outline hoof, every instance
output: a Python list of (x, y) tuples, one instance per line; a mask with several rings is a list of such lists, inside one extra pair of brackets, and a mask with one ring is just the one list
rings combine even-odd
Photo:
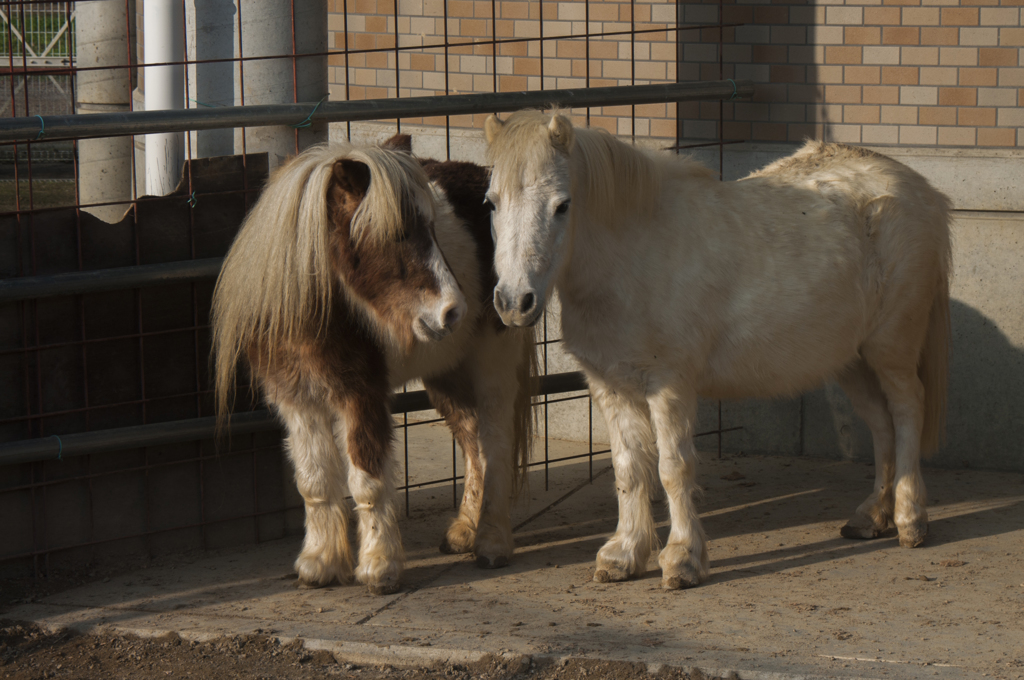
[(899, 542), (902, 547), (907, 548), (915, 548), (920, 546), (924, 543), (928, 530), (927, 524), (921, 525), (912, 525), (908, 527), (901, 528), (899, 531)]
[(619, 582), (625, 581), (630, 578), (630, 574), (625, 570), (613, 568), (607, 568), (603, 569), (596, 569), (593, 580), (600, 583)]
[(662, 588), (665, 590), (679, 590), (692, 588), (700, 584), (700, 581), (693, 577), (686, 577), (679, 575), (664, 577), (662, 580)]
[(471, 547), (460, 545), (453, 545), (446, 537), (442, 542), (439, 547), (440, 552), (444, 554), (463, 554), (471, 552)]
[(376, 596), (380, 596), (392, 594), (398, 592), (402, 585), (398, 582), (394, 582), (392, 583), (372, 584), (368, 584), (367, 588), (370, 594)]
[(353, 580), (352, 568), (345, 562), (329, 564), (321, 556), (312, 557), (301, 555), (295, 562), (295, 566), (297, 580), (296, 587), (315, 589), (337, 584), (342, 585), (350, 584)]
[(476, 538), (475, 531), (471, 530), (467, 525), (459, 520), (456, 520), (449, 528), (440, 546), (440, 552), (447, 554), (464, 554), (472, 552)]
[(500, 555), (493, 558), (493, 559), (483, 555), (479, 555), (476, 559), (476, 564), (478, 568), (485, 569), (496, 569), (508, 566), (509, 562), (508, 556)]
[(847, 523), (840, 531), (841, 537), (849, 539), (874, 539), (880, 537), (883, 532), (873, 528), (869, 528), (857, 527)]
[(663, 569), (662, 584), (662, 588), (666, 590), (678, 590), (691, 588), (696, 586), (703, 582), (707, 576), (706, 571), (702, 574), (695, 565), (685, 562), (674, 565), (671, 569)]

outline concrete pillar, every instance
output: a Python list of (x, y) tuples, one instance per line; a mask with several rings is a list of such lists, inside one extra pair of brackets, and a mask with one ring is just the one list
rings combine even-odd
[[(238, 44), (237, 8), (234, 0), (185, 0), (187, 53), (190, 61), (204, 61), (218, 59), (232, 59), (237, 56)], [(188, 108), (199, 108), (237, 105), (239, 65), (232, 61), (211, 63), (190, 64), (188, 68)], [(230, 129), (191, 131), (191, 152), (193, 157), (227, 156), (241, 151), (235, 147), (235, 131)]]
[[(76, 68), (87, 68), (129, 64), (128, 8), (123, 0), (109, 0), (105, 2), (77, 2), (75, 18)], [(131, 201), (132, 195), (131, 136), (79, 140), (78, 149), (80, 200), (84, 204), (115, 201)], [(130, 110), (131, 92), (131, 75), (128, 69), (79, 71), (76, 75), (76, 111), (81, 114), (121, 112)], [(119, 221), (128, 207), (127, 203), (85, 209), (90, 213), (108, 222)]]
[[(327, 69), (327, 6), (327, 0), (294, 0), (295, 54), (319, 53), (323, 56), (296, 58), (294, 66), (295, 78), (293, 82), (293, 61), (291, 57), (244, 62), (244, 104), (251, 105), (319, 101), (328, 94)], [(245, 57), (280, 55), (291, 55), (293, 31), (292, 0), (245, 0), (242, 6), (242, 49)], [(246, 135), (246, 152), (268, 152), (271, 170), (296, 152), (296, 129), (289, 126), (247, 128)], [(328, 140), (327, 123), (319, 123), (298, 131), (298, 150)], [(236, 152), (241, 152), (240, 130), (236, 134)]]
[[(184, 61), (184, 19), (180, 0), (144, 0), (144, 63), (148, 64)], [(171, 192), (179, 182), (184, 155), (184, 133), (162, 133), (146, 135), (146, 194), (162, 197)], [(146, 111), (182, 109), (184, 102), (184, 67), (180, 65), (146, 66), (144, 83)]]

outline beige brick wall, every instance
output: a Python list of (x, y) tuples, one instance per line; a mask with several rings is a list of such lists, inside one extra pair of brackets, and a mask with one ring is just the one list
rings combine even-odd
[[(834, 0), (778, 2), (730, 0), (724, 3), (722, 21), (737, 26), (723, 29), (720, 66), (718, 28), (682, 31), (683, 61), (678, 74), (681, 80), (751, 79), (758, 85), (753, 101), (684, 103), (678, 106), (684, 140), (717, 139), (721, 114), (723, 137), (760, 142), (794, 142), (810, 137), (873, 145), (1024, 147), (1024, 31), (1019, 0)], [(332, 48), (360, 50), (380, 50), (358, 54), (331, 56), (331, 99), (357, 99), (459, 93), (671, 82), (676, 79), (676, 45), (673, 31), (590, 39), (558, 39), (545, 41), (543, 61), (539, 41), (448, 48), (448, 82), (445, 78), (445, 29), (443, 0), (396, 0), (377, 0), (332, 0)], [(544, 1), (544, 21), (540, 21), (541, 2), (513, 0), (448, 0), (447, 38), (452, 42), (489, 41), (493, 32), (500, 40), (579, 35), (589, 26), (591, 33), (655, 30), (676, 25), (675, 2)], [(637, 106), (635, 130), (627, 106), (592, 110), (591, 123), (621, 134), (670, 139), (675, 138), (677, 105)], [(719, 0), (683, 4), (682, 22), (687, 25), (718, 23)], [(458, 127), (479, 127), (483, 121), (464, 115), (451, 120)], [(395, 53), (396, 25), (399, 46), (416, 48)], [(348, 23), (346, 35), (343, 14), (347, 3)], [(443, 120), (409, 121), (442, 125)]]
[[(723, 56), (725, 77), (750, 78), (761, 84), (753, 101), (724, 105), (724, 137), (757, 141), (795, 142), (810, 137), (868, 145), (1024, 147), (1024, 90), (1022, 0), (821, 0), (816, 4), (800, 2), (764, 4), (742, 0), (725, 4), (724, 22), (746, 25), (725, 31)], [(711, 137), (718, 132), (705, 123), (717, 119), (718, 104), (688, 104), (681, 109), (687, 137)], [(711, 77), (718, 69), (717, 63), (688, 63), (681, 68), (683, 78)], [(701, 47), (718, 38), (702, 35)]]
[[(348, 49), (380, 51), (349, 55), (347, 70), (343, 54), (330, 57), (331, 100), (345, 100), (347, 91), (349, 99), (434, 95), (452, 93), (532, 90), (675, 82), (675, 33), (658, 30), (675, 25), (675, 5), (662, 2), (615, 2), (599, 0), (543, 3), (544, 21), (540, 20), (541, 2), (522, 0), (447, 0), (447, 38), (453, 43), (491, 40), (492, 32), (500, 40), (546, 37), (543, 54), (538, 40), (449, 47), (447, 59), (448, 75), (446, 84), (444, 48), (445, 28), (443, 0), (398, 0), (398, 45), (415, 48), (395, 53), (395, 0), (348, 0)], [(675, 139), (675, 105), (653, 104), (636, 107), (635, 134)], [(592, 108), (590, 123), (626, 135), (634, 133), (630, 107)], [(344, 0), (332, 0), (330, 23), (332, 49), (345, 49)], [(590, 34), (644, 31), (631, 42), (629, 35), (589, 39), (561, 39), (557, 36), (585, 35), (589, 19)], [(455, 127), (480, 127), (483, 116), (456, 116), (451, 121)], [(443, 124), (445, 120), (407, 120), (411, 123)]]

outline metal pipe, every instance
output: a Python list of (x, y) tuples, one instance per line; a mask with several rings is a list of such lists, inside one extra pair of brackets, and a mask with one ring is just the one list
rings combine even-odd
[(245, 106), (64, 116), (23, 117), (0, 120), (0, 141), (36, 140), (43, 125), (47, 139), (93, 137), (144, 134), (225, 128), (299, 124), (304, 121), (357, 121), (515, 111), (523, 108), (554, 107), (574, 108), (751, 97), (755, 91), (751, 80), (720, 81), (518, 92), (488, 93), (334, 102)]
[[(215, 416), (192, 419), (32, 439), (0, 444), (0, 466), (5, 465), (58, 459), (130, 449), (210, 439), (217, 437)], [(225, 431), (232, 436), (281, 430), (280, 424), (268, 410), (233, 414)], [(569, 372), (540, 377), (536, 395), (542, 395), (578, 391), (588, 389), (582, 372)], [(424, 390), (395, 394), (392, 401), (392, 413), (405, 413), (433, 409)]]
[(71, 295), (137, 288), (212, 279), (218, 276), (224, 258), (208, 258), (203, 259), (60, 274), (47, 276), (20, 277), (0, 280), (0, 304), (65, 295)]

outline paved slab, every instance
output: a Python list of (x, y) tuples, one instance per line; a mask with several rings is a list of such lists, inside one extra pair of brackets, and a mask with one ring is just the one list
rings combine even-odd
[[(106, 627), (149, 635), (173, 631), (190, 638), (259, 633), (306, 640), (306, 644), (358, 662), (419, 663), (437, 659), (473, 659), (482, 653), (613, 658), (737, 673), (739, 678), (852, 677), (940, 678), (991, 677), (1024, 678), (1024, 475), (926, 469), (932, 523), (925, 548), (902, 550), (894, 535), (871, 542), (840, 539), (839, 527), (871, 488), (872, 468), (861, 464), (792, 458), (733, 457), (719, 461), (708, 455), (702, 469), (702, 514), (711, 543), (712, 576), (709, 583), (688, 591), (662, 592), (656, 558), (647, 577), (618, 585), (591, 582), (594, 554), (615, 526), (616, 508), (607, 456), (596, 458), (590, 483), (587, 462), (552, 467), (546, 490), (542, 471), (533, 472), (528, 497), (516, 510), (517, 555), (510, 568), (480, 571), (468, 557), (441, 555), (436, 548), (452, 511), (450, 487), (411, 492), (411, 516), (401, 523), (409, 560), (402, 593), (376, 598), (358, 586), (306, 590), (296, 588), (291, 566), (299, 544), (298, 539), (168, 561), (121, 577), (71, 590), (9, 611), (7, 617), (86, 630)], [(576, 444), (553, 443), (553, 455), (582, 451)], [(665, 507), (658, 513), (661, 538), (667, 535)]]

